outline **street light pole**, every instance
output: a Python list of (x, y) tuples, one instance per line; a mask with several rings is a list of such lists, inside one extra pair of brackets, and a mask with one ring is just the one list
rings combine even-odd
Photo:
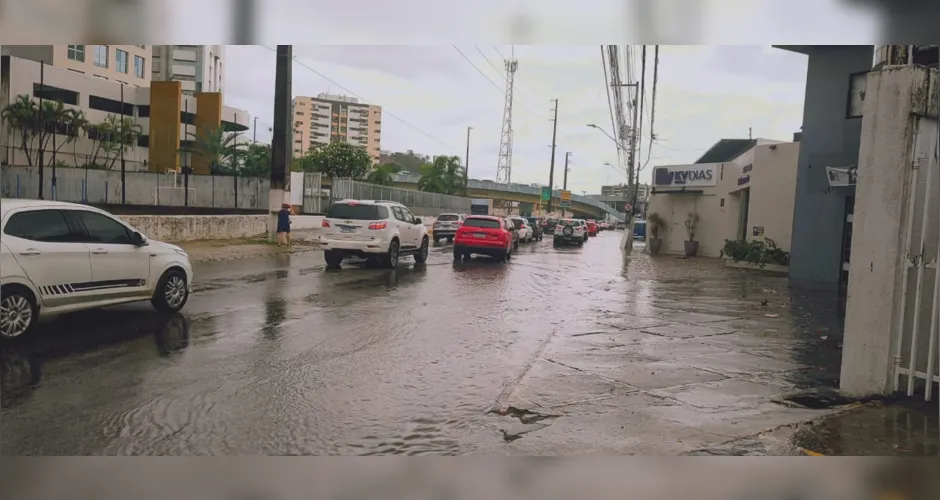
[(470, 134), (472, 127), (468, 126), (467, 129), (466, 152), (465, 158), (464, 187), (464, 194), (467, 195), (468, 186), (467, 188), (468, 182), (469, 160), (470, 138)]
[[(569, 165), (569, 161), (571, 152), (566, 152), (564, 173), (563, 180), (563, 191), (567, 191), (567, 181), (568, 173), (570, 170)], [(565, 208), (562, 208), (562, 218), (564, 218), (566, 214)]]
[(257, 142), (257, 124), (258, 118), (256, 115), (253, 120), (253, 137), (252, 142), (255, 143)]
[(558, 98), (553, 99), (554, 105), (553, 133), (551, 149), (552, 151), (551, 155), (550, 172), (549, 184), (550, 194), (548, 202), (548, 212), (551, 213), (553, 209), (553, 193), (554, 187), (553, 180), (555, 159), (555, 155), (557, 132)]

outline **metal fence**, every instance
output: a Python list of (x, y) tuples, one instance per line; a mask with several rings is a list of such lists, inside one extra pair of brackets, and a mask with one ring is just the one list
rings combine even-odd
[(398, 202), (408, 207), (418, 215), (433, 216), (448, 212), (469, 213), (471, 202), (470, 198), (377, 185), (348, 179), (334, 179), (332, 183), (331, 196), (333, 200), (345, 199), (384, 200)]
[[(168, 174), (145, 172), (125, 172), (123, 183), (121, 171), (62, 167), (55, 168), (55, 177), (51, 167), (45, 167), (42, 185), (43, 199), (94, 204), (120, 204), (144, 206), (183, 206), (268, 210), (269, 181), (264, 179), (227, 176)], [(0, 197), (39, 199), (39, 171), (37, 167), (4, 166), (0, 171)]]
[(318, 173), (312, 173), (308, 172), (303, 174), (302, 213), (312, 214), (321, 213), (324, 199), (322, 188), (322, 174)]

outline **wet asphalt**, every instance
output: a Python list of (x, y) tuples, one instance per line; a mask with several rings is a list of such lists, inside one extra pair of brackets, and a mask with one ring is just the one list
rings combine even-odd
[(771, 401), (789, 392), (836, 386), (841, 336), (841, 301), (830, 291), (796, 289), (782, 276), (726, 269), (704, 259), (651, 258), (637, 250), (627, 259), (619, 248), (620, 233), (602, 233), (582, 247), (553, 248), (550, 240), (521, 245), (509, 264), (481, 258), (454, 265), (451, 245), (435, 245), (425, 266), (404, 257), (396, 270), (372, 269), (362, 264), (344, 264), (342, 271), (325, 270), (320, 252), (196, 264), (195, 293), (181, 315), (164, 316), (143, 303), (66, 316), (42, 324), (33, 339), (2, 350), (1, 455), (400, 455), (624, 453), (687, 454), (833, 411)]

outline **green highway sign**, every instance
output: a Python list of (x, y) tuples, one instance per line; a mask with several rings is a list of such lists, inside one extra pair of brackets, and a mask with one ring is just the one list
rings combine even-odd
[(542, 187), (541, 190), (541, 200), (544, 201), (549, 201), (551, 198), (551, 188), (549, 187)]

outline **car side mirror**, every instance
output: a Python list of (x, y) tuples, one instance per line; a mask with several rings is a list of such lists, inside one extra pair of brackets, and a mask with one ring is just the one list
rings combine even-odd
[(133, 244), (139, 247), (148, 245), (146, 238), (139, 232), (135, 231), (132, 235), (131, 239)]
[(415, 218), (415, 224), (423, 224), (423, 222), (421, 218)]

